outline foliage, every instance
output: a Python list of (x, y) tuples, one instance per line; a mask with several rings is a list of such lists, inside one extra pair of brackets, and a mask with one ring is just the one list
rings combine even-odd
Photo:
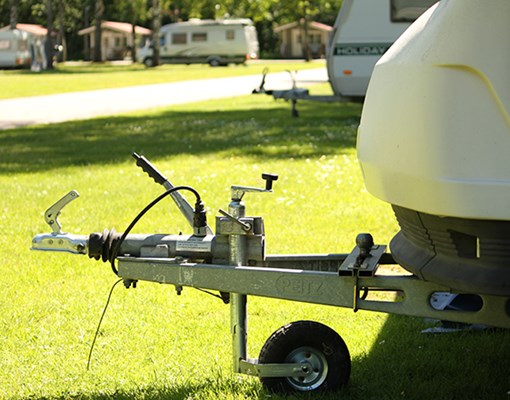
[[(19, 0), (18, 7), (18, 22), (23, 23), (32, 23), (46, 26), (47, 22), (46, 1), (38, 0)], [(76, 24), (83, 19), (84, 10), (89, 6), (88, 1), (78, 0), (65, 0), (65, 24), (66, 32), (71, 32), (78, 27), (80, 29), (82, 28), (82, 24)], [(0, 0), (0, 26), (6, 26), (9, 22), (9, 12), (10, 0)], [(57, 13), (54, 12), (55, 19), (54, 24), (56, 27), (57, 23)], [(54, 4), (55, 11), (58, 1), (54, 1), (55, 5)]]
[[(296, 21), (302, 18), (314, 19), (332, 26), (343, 0), (188, 0), (161, 1), (161, 15), (163, 24), (191, 18), (212, 18), (235, 17), (251, 18), (256, 24), (258, 30), (261, 49), (264, 54), (277, 54), (277, 39), (272, 32), (275, 25)], [(82, 41), (77, 34), (78, 30), (90, 26), (93, 22), (95, 0), (66, 0), (64, 22), (66, 38), (71, 51), (70, 56), (82, 58), (81, 51)], [(143, 26), (152, 27), (152, 1), (142, 0), (104, 0), (105, 10), (104, 18), (116, 21), (130, 22), (134, 21)], [(18, 22), (47, 25), (46, 14), (46, 2), (41, 0), (19, 0), (18, 11)], [(0, 0), (0, 27), (9, 24), (9, 10), (10, 0)], [(55, 19), (58, 13), (54, 12)], [(55, 21), (54, 26), (59, 26)]]
[[(303, 10), (307, 9), (310, 16), (316, 18), (322, 22), (332, 24), (341, 6), (341, 0), (260, 0), (256, 1), (244, 0), (170, 0), (162, 2), (161, 6), (164, 22), (194, 18), (246, 17), (258, 22), (268, 20), (280, 24), (294, 21), (303, 16)], [(141, 0), (105, 0), (105, 16), (110, 19), (129, 22), (129, 17), (134, 9), (139, 16), (140, 22), (146, 26), (150, 26), (150, 15), (148, 11), (152, 5), (151, 1)], [(91, 22), (94, 0), (65, 0), (66, 29), (70, 30), (74, 28), (83, 28), (82, 24), (77, 27), (76, 22), (80, 20), (86, 24)], [(18, 9), (18, 18), (19, 22), (35, 23), (45, 25), (46, 21), (45, 2), (40, 0), (19, 0)], [(3, 27), (9, 23), (9, 12), (10, 0), (0, 0), (0, 23)], [(82, 21), (88, 12), (88, 21)]]

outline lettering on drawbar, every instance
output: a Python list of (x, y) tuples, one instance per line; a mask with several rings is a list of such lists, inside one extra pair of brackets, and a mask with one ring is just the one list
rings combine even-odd
[(303, 279), (299, 277), (289, 277), (282, 275), (276, 279), (276, 288), (278, 292), (287, 295), (302, 296), (304, 295), (314, 297), (320, 294), (323, 284), (316, 282)]

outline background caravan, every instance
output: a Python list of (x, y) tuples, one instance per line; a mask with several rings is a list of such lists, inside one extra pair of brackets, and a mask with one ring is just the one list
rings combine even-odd
[[(160, 58), (162, 63), (207, 63), (213, 66), (225, 65), (232, 63), (240, 64), (249, 59), (258, 59), (259, 47), (256, 30), (251, 19), (207, 20), (193, 19), (189, 21), (169, 24), (162, 27), (160, 33)], [(152, 50), (151, 45), (147, 43), (138, 53), (138, 60), (148, 66), (153, 66)]]
[(334, 28), (327, 61), (328, 76), (335, 95), (347, 97), (364, 97), (374, 66), (379, 59), (393, 43), (411, 24), (415, 20), (438, 0), (344, 0), (336, 21)]

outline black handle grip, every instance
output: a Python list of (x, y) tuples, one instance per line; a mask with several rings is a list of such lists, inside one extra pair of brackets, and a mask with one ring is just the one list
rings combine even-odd
[(136, 165), (138, 166), (152, 178), (153, 178), (156, 183), (163, 185), (168, 179), (158, 170), (150, 163), (150, 161), (143, 156), (138, 155), (137, 153), (133, 153), (133, 157), (134, 157), (136, 161)]
[(278, 180), (278, 175), (274, 174), (264, 173), (262, 175), (262, 180), (263, 178), (266, 182), (266, 190), (272, 190), (272, 186), (274, 181)]

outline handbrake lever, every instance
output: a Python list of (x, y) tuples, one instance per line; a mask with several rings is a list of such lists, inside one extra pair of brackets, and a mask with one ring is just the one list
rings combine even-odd
[[(167, 190), (173, 189), (174, 185), (154, 166), (151, 163), (148, 159), (143, 156), (139, 156), (136, 152), (132, 154), (136, 161), (136, 165), (138, 166), (152, 178), (153, 178), (155, 182), (160, 184)], [(189, 224), (193, 227), (194, 211), (193, 207), (189, 203), (180, 193), (179, 191), (173, 191), (170, 195), (181, 212), (187, 220)], [(212, 229), (208, 226), (206, 226), (206, 231), (207, 235), (213, 235)]]

